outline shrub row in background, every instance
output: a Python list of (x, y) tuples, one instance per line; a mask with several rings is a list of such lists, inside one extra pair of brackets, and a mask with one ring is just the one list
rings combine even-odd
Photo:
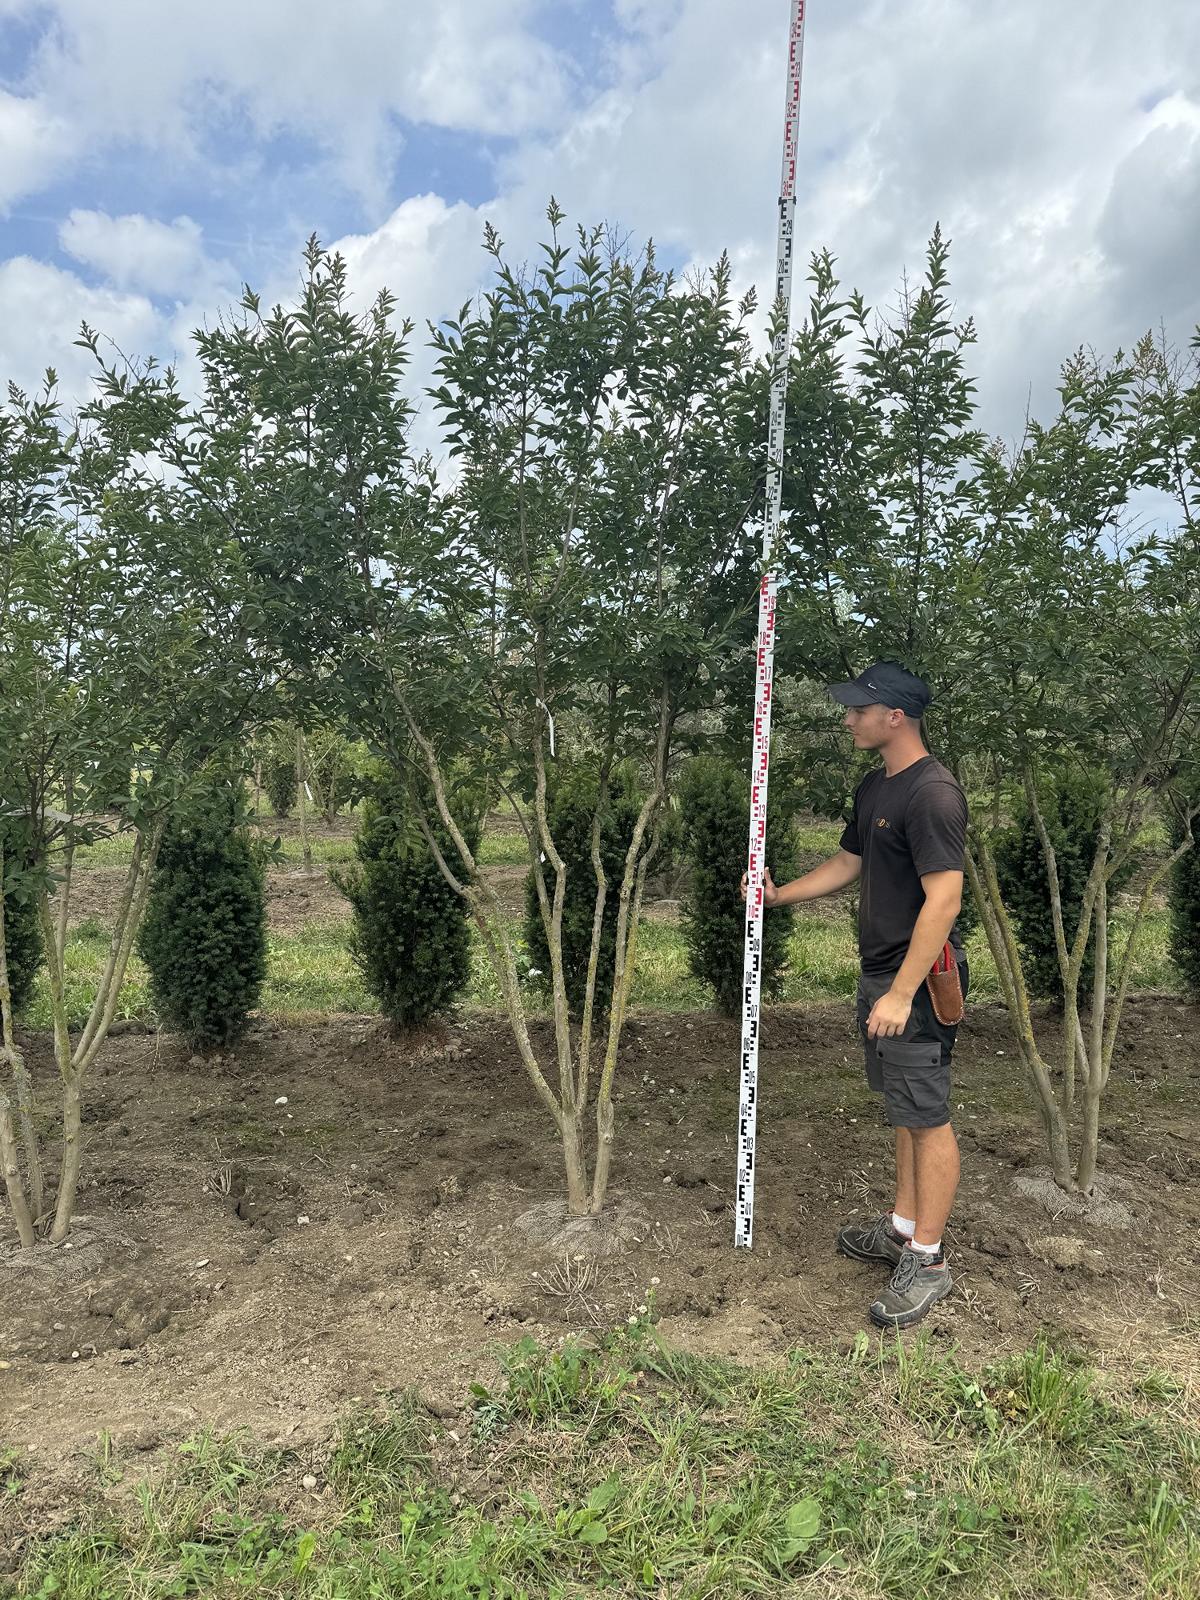
[[(140, 944), (160, 1019), (197, 1049), (220, 1048), (239, 1038), (258, 999), (266, 968), (262, 851), (249, 832), (239, 783), (224, 779), (171, 823), (163, 842)], [(333, 876), (354, 910), (352, 949), (367, 988), (395, 1027), (411, 1027), (445, 1011), (461, 996), (470, 977), (471, 941), (466, 905), (447, 884), (414, 820), (403, 780), (385, 775), (373, 779), (356, 841), (357, 867)], [(699, 757), (686, 766), (668, 825), (687, 885), (682, 925), (692, 974), (712, 989), (718, 1009), (735, 1016), (740, 1009), (745, 912), (735, 890), (745, 864), (748, 782), (739, 766), (717, 757)], [(596, 890), (589, 835), (596, 780), (584, 772), (559, 770), (550, 789), (550, 827), (569, 867), (562, 947), (572, 1014), (582, 1009)], [(1036, 996), (1061, 1002), (1062, 993), (1040, 842), (1027, 804), (1021, 797), (998, 855), (1002, 891), (1012, 912)], [(1067, 773), (1040, 800), (1058, 859), (1067, 935), (1072, 938), (1095, 844), (1103, 787), (1096, 777)], [(630, 771), (614, 775), (611, 804), (601, 837), (601, 856), (609, 882), (597, 984), (600, 1010), (611, 992), (619, 885), (626, 850), (643, 797)], [(1200, 995), (1200, 851), (1192, 850), (1177, 865), (1171, 886), (1171, 954), (1188, 989)], [(33, 902), (10, 883), (5, 899), (5, 941), (14, 1010), (20, 1014), (30, 999), (43, 952)], [(775, 911), (764, 920), (763, 997), (777, 996), (785, 976), (791, 914)], [(796, 872), (797, 833), (780, 790), (770, 803), (770, 865), (779, 883)], [(526, 884), (526, 931), (532, 966), (548, 980), (549, 956), (531, 877)], [(461, 820), (474, 850), (482, 828), (478, 810)], [(19, 868), (18, 840), (11, 826), (6, 851), (11, 879)], [(453, 843), (439, 826), (439, 846), (456, 866)], [(1089, 950), (1081, 992), (1086, 996), (1094, 964)], [(1118, 888), (1136, 868), (1132, 862), (1115, 881)], [(280, 762), (281, 770), (295, 781), (294, 764)]]

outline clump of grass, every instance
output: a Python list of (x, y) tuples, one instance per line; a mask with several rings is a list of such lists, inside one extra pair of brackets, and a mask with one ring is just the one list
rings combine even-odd
[[(110, 931), (98, 918), (90, 917), (79, 924), (69, 936), (65, 956), (65, 983), (67, 1014), (72, 1027), (81, 1026), (90, 1011), (108, 953)], [(117, 1018), (153, 1021), (155, 1013), (146, 967), (134, 953), (130, 958), (115, 1014)], [(26, 1013), (28, 1026), (48, 1030), (53, 1026), (47, 978), (43, 967), (38, 974)]]
[(499, 830), (491, 829), (484, 833), (476, 857), (482, 866), (527, 866), (529, 860), (527, 843), (524, 834), (518, 829)]
[(127, 866), (132, 859), (135, 835), (131, 829), (98, 840), (88, 845), (76, 846), (73, 861), (74, 868), (111, 868)]
[(429, 1455), (426, 1435), (428, 1424), (414, 1395), (399, 1396), (379, 1415), (362, 1409), (343, 1420), (325, 1473), (329, 1484), (354, 1521), (369, 1527), (385, 1513), (399, 1511), (429, 1475)]
[(267, 975), (260, 1002), (264, 1011), (282, 1021), (297, 1020), (314, 1013), (375, 1013), (379, 1008), (366, 988), (350, 950), (351, 919), (347, 918), (305, 922), (292, 933), (269, 932), (267, 942)]
[[(355, 858), (353, 837), (327, 835), (314, 828), (310, 830), (309, 843), (311, 860), (316, 865), (341, 864), (353, 862)], [(297, 834), (289, 833), (279, 836), (278, 860), (290, 866), (303, 864), (304, 859), (302, 839)], [(269, 838), (274, 838), (269, 825), (261, 831)]]

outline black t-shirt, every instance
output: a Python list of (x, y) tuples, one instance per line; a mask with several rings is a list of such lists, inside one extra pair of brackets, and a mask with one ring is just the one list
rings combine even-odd
[[(862, 857), (859, 904), (859, 950), (864, 974), (879, 976), (894, 974), (902, 966), (925, 896), (920, 878), (935, 871), (963, 871), (968, 813), (964, 791), (950, 772), (932, 756), (926, 756), (890, 778), (882, 767), (869, 774), (856, 789), (851, 817), (840, 840), (842, 850)], [(957, 923), (949, 936), (960, 962), (964, 953)]]

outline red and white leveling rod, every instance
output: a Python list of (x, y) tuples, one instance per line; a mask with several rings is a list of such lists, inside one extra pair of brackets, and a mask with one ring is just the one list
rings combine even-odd
[(776, 301), (784, 307), (774, 342), (768, 441), (768, 480), (763, 542), (763, 572), (759, 593), (757, 663), (752, 762), (741, 1049), (738, 1157), (735, 1221), (735, 1247), (752, 1246), (757, 1092), (761, 993), (763, 900), (776, 597), (776, 582), (771, 565), (779, 528), (785, 434), (786, 395), (789, 354), (798, 127), (806, 0), (792, 0), (776, 274)]

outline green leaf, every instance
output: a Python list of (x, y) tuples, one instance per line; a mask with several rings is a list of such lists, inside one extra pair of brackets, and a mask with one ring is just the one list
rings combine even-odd
[(805, 1553), (819, 1532), (821, 1517), (821, 1508), (818, 1501), (810, 1497), (790, 1507), (784, 1520), (784, 1537), (779, 1553), (781, 1561), (786, 1563)]
[(620, 1489), (620, 1478), (617, 1473), (613, 1473), (592, 1491), (588, 1498), (587, 1505), (589, 1510), (597, 1512), (605, 1510), (612, 1501)]
[(581, 1542), (592, 1544), (604, 1543), (608, 1537), (607, 1527), (603, 1522), (593, 1521), (585, 1524), (577, 1531), (576, 1538)]

